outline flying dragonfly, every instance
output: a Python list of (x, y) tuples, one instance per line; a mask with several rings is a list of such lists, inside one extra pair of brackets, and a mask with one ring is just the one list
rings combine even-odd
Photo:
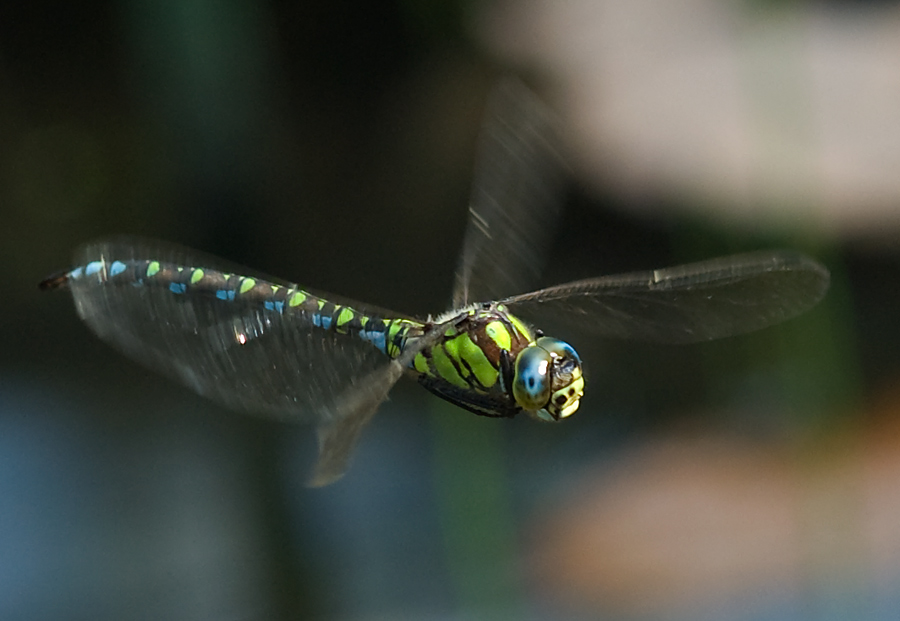
[(761, 251), (650, 271), (591, 278), (524, 293), (541, 272), (547, 236), (558, 218), (564, 166), (555, 147), (555, 119), (529, 90), (519, 83), (508, 79), (496, 87), (488, 103), (479, 146), (469, 214), (450, 310), (436, 317), (418, 319), (288, 283), (170, 243), (132, 237), (117, 237), (91, 242), (76, 250), (75, 268), (42, 281), (41, 289), (69, 289), (80, 317), (103, 340), (136, 361), (227, 407), (316, 425), (320, 453), (309, 484), (326, 485), (343, 476), (361, 431), (402, 375), (410, 375), (433, 394), (477, 415), (505, 418), (523, 413), (539, 421), (559, 422), (578, 410), (586, 386), (580, 357), (570, 344), (541, 332), (540, 323), (564, 322), (589, 335), (670, 343), (699, 342), (756, 330), (791, 318), (814, 306), (828, 290), (829, 272), (813, 259), (793, 251)]

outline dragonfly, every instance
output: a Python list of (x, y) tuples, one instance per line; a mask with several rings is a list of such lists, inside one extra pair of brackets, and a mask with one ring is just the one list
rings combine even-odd
[(759, 251), (661, 269), (584, 279), (524, 293), (539, 276), (546, 255), (547, 239), (559, 216), (565, 167), (556, 144), (558, 121), (528, 88), (509, 78), (496, 87), (488, 101), (480, 138), (467, 224), (449, 311), (420, 319), (282, 281), (175, 244), (136, 237), (113, 237), (84, 244), (75, 253), (74, 268), (41, 281), (42, 290), (68, 289), (80, 317), (96, 335), (132, 359), (229, 408), (312, 424), (317, 428), (319, 455), (308, 484), (327, 485), (344, 476), (361, 432), (401, 377), (408, 374), (433, 394), (481, 417), (511, 418), (522, 413), (542, 422), (560, 422), (578, 411), (586, 386), (582, 362), (572, 345), (546, 334), (537, 326), (563, 323), (587, 335), (668, 343), (700, 342), (757, 330), (801, 314), (822, 299), (829, 285), (829, 271), (809, 256), (790, 250)]

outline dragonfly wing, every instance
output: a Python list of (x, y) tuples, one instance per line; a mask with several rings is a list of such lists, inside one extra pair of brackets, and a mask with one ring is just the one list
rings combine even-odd
[(350, 459), (362, 430), (377, 410), (379, 404), (385, 400), (389, 391), (409, 366), (418, 353), (435, 344), (443, 336), (447, 323), (437, 326), (424, 336), (407, 345), (402, 354), (387, 365), (377, 368), (359, 381), (357, 385), (341, 394), (337, 401), (333, 419), (318, 427), (319, 455), (313, 474), (308, 482), (308, 486), (315, 487), (327, 485), (342, 477), (349, 467)]
[[(283, 313), (256, 300), (226, 299), (187, 291), (179, 296), (164, 286), (148, 286), (139, 282), (122, 282), (85, 276), (68, 280), (79, 315), (98, 336), (133, 359), (230, 408), (315, 423), (332, 420), (336, 417), (337, 399), (359, 382), (361, 377), (388, 364), (388, 358), (368, 343), (315, 326), (310, 314), (285, 308)], [(153, 260), (208, 270), (235, 269), (210, 256), (165, 243), (125, 238), (97, 242), (81, 247), (76, 258), (80, 266), (93, 261)]]
[(555, 119), (530, 90), (518, 81), (510, 78), (500, 83), (490, 94), (481, 133), (469, 209), (469, 218), (453, 293), (453, 308), (461, 308), (474, 301), (498, 299), (534, 287), (543, 266), (545, 251), (557, 223), (560, 208), (563, 166), (555, 147)]
[(829, 286), (829, 273), (822, 265), (800, 253), (788, 251), (769, 251), (730, 256), (664, 269), (576, 281), (503, 300), (516, 312), (533, 321), (573, 323), (600, 336), (670, 343), (686, 343), (709, 340), (752, 331), (789, 319), (809, 309), (821, 299)]
[(389, 391), (402, 375), (404, 368), (396, 361), (391, 361), (389, 364), (372, 372), (353, 389), (348, 391), (339, 398), (334, 411), (334, 416), (330, 422), (319, 426), (318, 433), (319, 456), (313, 473), (308, 482), (309, 487), (320, 487), (330, 484), (342, 477), (349, 467), (351, 457), (363, 429), (386, 398)]

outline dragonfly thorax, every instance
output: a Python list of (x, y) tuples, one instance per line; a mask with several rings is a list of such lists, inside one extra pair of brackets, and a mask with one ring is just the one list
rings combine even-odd
[(484, 304), (471, 307), (432, 324), (425, 331), (437, 330), (441, 336), (432, 346), (423, 348), (416, 356), (411, 366), (418, 373), (420, 383), (435, 394), (459, 406), (481, 415), (497, 417), (512, 417), (523, 411), (537, 420), (554, 422), (569, 416), (577, 410), (585, 387), (580, 358), (571, 346), (557, 339), (536, 335), (532, 329), (509, 311), (503, 304)]
[(521, 351), (516, 359), (512, 390), (515, 399), (519, 406), (535, 419), (548, 422), (556, 422), (573, 414), (578, 408), (584, 389), (584, 381), (580, 358), (573, 348), (563, 341), (549, 337), (539, 337), (531, 346)]

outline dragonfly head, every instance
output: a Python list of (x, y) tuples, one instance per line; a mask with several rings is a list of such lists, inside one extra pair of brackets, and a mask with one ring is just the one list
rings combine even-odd
[(530, 346), (521, 351), (516, 358), (513, 385), (513, 395), (517, 403), (532, 417), (545, 422), (557, 422), (571, 415), (578, 409), (584, 388), (584, 381), (580, 358), (573, 348), (563, 341), (548, 337), (540, 337)]

